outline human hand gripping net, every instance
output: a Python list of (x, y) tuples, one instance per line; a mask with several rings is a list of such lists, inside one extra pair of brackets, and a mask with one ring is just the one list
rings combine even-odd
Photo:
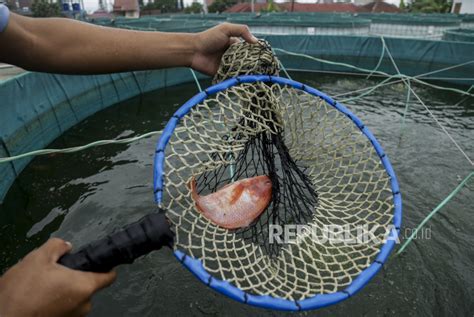
[[(341, 105), (317, 90), (294, 81), (278, 77), (279, 64), (267, 42), (261, 41), (255, 45), (242, 42), (232, 45), (224, 55), (212, 87), (190, 99), (170, 120), (158, 144), (155, 162), (155, 197), (161, 208), (165, 209), (175, 235), (174, 253), (200, 280), (222, 293), (242, 302), (270, 308), (290, 310), (312, 309), (336, 303), (351, 296), (363, 287), (380, 269), (394, 245), (401, 222), (401, 199), (395, 175), (387, 157), (374, 137), (358, 118)], [(248, 227), (232, 230), (220, 227), (197, 210), (189, 185), (195, 178), (199, 195), (210, 194), (231, 183), (259, 175), (268, 175), (272, 184), (272, 199), (266, 210)]]

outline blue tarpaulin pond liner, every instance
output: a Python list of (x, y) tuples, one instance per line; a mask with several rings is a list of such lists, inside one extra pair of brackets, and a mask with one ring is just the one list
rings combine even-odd
[[(0, 121), (0, 157), (7, 157), (43, 148), (69, 128), (98, 111), (144, 92), (191, 81), (193, 77), (188, 69), (170, 69), (165, 70), (137, 72), (95, 76), (72, 76), (32, 73), (27, 73), (0, 83), (0, 103), (2, 110)], [(392, 74), (397, 73), (387, 58), (380, 60), (383, 47), (380, 38), (374, 37), (330, 36), (282, 36), (270, 35), (265, 37), (275, 48), (281, 48), (297, 53), (301, 53), (336, 62), (342, 62), (369, 69), (376, 69)], [(472, 61), (474, 48), (474, 44), (462, 42), (457, 43), (451, 42), (389, 38), (385, 41), (400, 69), (401, 73), (412, 76), (430, 72)], [(340, 72), (354, 71), (343, 66), (324, 63), (282, 53), (277, 54), (285, 67), (298, 70)], [(474, 80), (462, 80), (473, 76), (474, 70), (473, 63), (423, 77), (423, 79), (440, 79), (446, 82), (468, 85), (474, 84)], [(0, 200), (1, 202), (16, 177), (29, 162), (30, 157), (13, 162), (0, 165)]]

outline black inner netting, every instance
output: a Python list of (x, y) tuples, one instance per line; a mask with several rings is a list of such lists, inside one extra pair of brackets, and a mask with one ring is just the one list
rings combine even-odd
[[(202, 195), (217, 191), (224, 186), (241, 179), (262, 175), (266, 175), (272, 180), (272, 199), (270, 204), (257, 220), (248, 227), (235, 230), (234, 233), (246, 240), (258, 244), (270, 256), (277, 256), (284, 242), (270, 237), (270, 226), (301, 225), (307, 224), (312, 220), (313, 212), (316, 207), (318, 195), (307, 173), (307, 168), (292, 158), (285, 143), (282, 129), (270, 124), (268, 131), (260, 132), (250, 138), (247, 133), (239, 133), (239, 129), (243, 126), (253, 129), (258, 125), (258, 121), (248, 120), (244, 117), (240, 121), (236, 128), (231, 129), (231, 135), (226, 136), (224, 142), (232, 142), (245, 141), (244, 149), (234, 159), (229, 152), (227, 159), (236, 163), (221, 166), (214, 170), (205, 172), (197, 177), (198, 193)], [(267, 125), (269, 119), (277, 121), (274, 111), (259, 111), (259, 120), (265, 120)], [(265, 103), (264, 97), (258, 94), (248, 108), (253, 111), (258, 111), (254, 105)], [(210, 159), (221, 162), (222, 158), (217, 154), (213, 154)], [(258, 107), (270, 109), (270, 107)]]

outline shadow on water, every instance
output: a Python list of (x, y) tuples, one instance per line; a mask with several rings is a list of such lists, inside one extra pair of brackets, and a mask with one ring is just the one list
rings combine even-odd
[[(97, 239), (155, 209), (152, 192), (152, 162), (156, 138), (148, 138), (132, 144), (100, 147), (74, 154), (38, 157), (22, 172), (0, 207), (0, 242), (3, 246), (0, 252), (0, 269), (4, 270), (52, 235), (67, 239), (78, 245)], [(350, 315), (398, 315), (417, 316), (440, 315), (471, 315), (474, 311), (474, 263), (472, 207), (474, 203), (474, 185), (471, 181), (427, 226), (426, 236), (413, 242), (403, 255), (392, 257), (380, 273), (359, 294), (340, 304), (314, 312), (304, 312), (297, 315), (345, 316)], [(401, 123), (405, 107), (406, 89), (402, 84), (394, 84), (347, 105), (369, 127), (389, 155), (400, 182), (404, 205), (403, 236), (407, 236), (429, 211), (445, 198), (472, 169), (467, 161), (413, 96), (403, 129)], [(116, 283), (96, 296), (91, 316), (101, 316), (212, 315), (239, 316), (248, 314), (278, 316), (286, 314), (239, 304), (205, 287), (174, 258), (170, 250), (163, 250), (146, 256), (132, 265), (118, 268), (119, 277)], [(149, 93), (100, 112), (77, 125), (55, 141), (49, 147), (69, 147), (101, 139), (127, 137), (162, 128), (174, 111), (197, 91), (194, 84), (186, 84)], [(463, 100), (457, 94), (416, 86), (415, 90), (468, 155), (474, 155), (474, 98)], [(293, 78), (333, 95), (374, 85), (378, 81), (347, 77), (327, 76), (298, 73)]]

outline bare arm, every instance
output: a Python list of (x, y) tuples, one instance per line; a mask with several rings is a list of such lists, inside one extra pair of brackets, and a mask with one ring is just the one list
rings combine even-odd
[(0, 42), (2, 46), (0, 53), (0, 62), (13, 64), (28, 70), (55, 73), (80, 74), (93, 74), (173, 67), (192, 67), (197, 70), (209, 74), (215, 74), (221, 57), (226, 48), (234, 41), (233, 37), (242, 37), (253, 44), (257, 41), (251, 34), (246, 26), (225, 23), (204, 32), (194, 34), (180, 33), (145, 32), (103, 27), (67, 19), (55, 18), (32, 19), (11, 13), (10, 21), (5, 31), (0, 34)]

